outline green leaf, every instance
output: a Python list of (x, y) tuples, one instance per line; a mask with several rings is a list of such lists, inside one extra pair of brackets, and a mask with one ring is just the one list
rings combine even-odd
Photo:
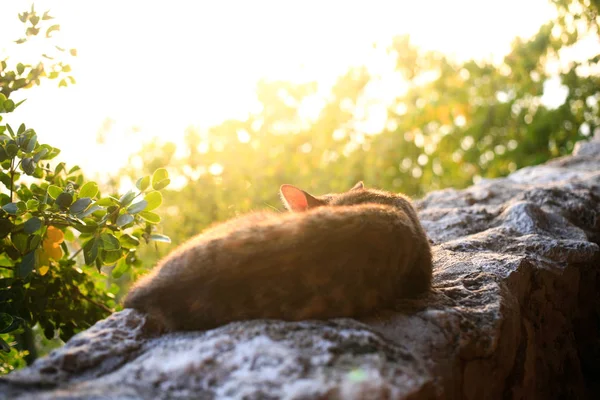
[(156, 187), (159, 183), (167, 179), (168, 179), (168, 171), (164, 168), (159, 168), (153, 173), (152, 180), (152, 185), (153, 189), (158, 190)]
[(140, 242), (138, 238), (129, 234), (122, 234), (120, 238), (121, 246), (123, 247), (130, 248), (134, 248), (138, 246), (139, 246)]
[(64, 169), (65, 171), (65, 164), (64, 162), (59, 162), (55, 168), (54, 174), (57, 175), (59, 175)]
[(47, 191), (49, 195), (52, 199), (56, 199), (63, 191), (60, 187), (53, 185), (49, 185)]
[(136, 187), (142, 192), (148, 188), (150, 184), (150, 176), (144, 176), (146, 177), (139, 178), (136, 183)]
[[(33, 192), (25, 185), (20, 185), (19, 189), (17, 189), (17, 195), (18, 193), (20, 199), (24, 201), (26, 201), (30, 200), (33, 196)], [(25, 208), (26, 210), (26, 206), (25, 204)]]
[[(3, 253), (1, 254), (0, 255), (0, 266), (14, 266), (15, 263), (9, 258), (7, 254)], [(12, 282), (11, 278), (0, 278), (0, 289), (6, 288), (12, 285), (13, 282)]]
[(18, 146), (23, 149), (23, 146), (26, 140), (26, 136), (23, 134), (17, 134), (16, 141), (17, 146)]
[(28, 249), (28, 250), (32, 251), (37, 249), (41, 242), (42, 238), (40, 234), (36, 234), (31, 236), (30, 237)]
[(112, 205), (116, 205), (118, 204), (118, 200), (114, 198), (110, 197), (104, 197), (106, 198), (102, 198), (97, 201), (96, 204), (100, 206), (107, 207)]
[(15, 318), (11, 316), (13, 319), (12, 323), (8, 326), (1, 330), (0, 329), (0, 334), (9, 333), (18, 329), (21, 325), (21, 319), (17, 317), (18, 318)]
[(103, 250), (102, 253), (103, 264), (105, 265), (109, 265), (113, 264), (123, 257), (122, 250), (118, 249), (120, 250), (111, 251)]
[(27, 234), (22, 233), (18, 232), (13, 232), (11, 235), (11, 241), (16, 249), (18, 250), (20, 254), (24, 254), (25, 253), (27, 249), (28, 239), (29, 238)]
[(120, 227), (124, 226), (134, 221), (134, 217), (132, 215), (128, 214), (122, 214), (117, 219), (116, 224), (119, 228)]
[(70, 193), (64, 192), (63, 192), (56, 198), (55, 203), (59, 206), (64, 209), (68, 208), (72, 203), (73, 201), (73, 197)]
[(84, 259), (86, 265), (92, 265), (95, 261), (98, 256), (98, 244), (99, 240), (95, 237), (86, 242), (83, 247)]
[(9, 345), (8, 344), (4, 339), (0, 338), (0, 349), (5, 352), (8, 353), (10, 353), (11, 350)]
[(146, 200), (148, 204), (146, 208), (146, 211), (150, 211), (155, 209), (161, 205), (163, 200), (162, 194), (158, 191), (154, 191), (149, 193), (143, 198)]
[(7, 236), (11, 231), (13, 227), (12, 223), (9, 219), (5, 218), (0, 218), (0, 239), (2, 239)]
[(77, 166), (72, 167), (68, 172), (67, 175), (71, 175), (78, 171), (82, 170), (81, 169), (80, 167), (76, 165)]
[(15, 157), (18, 153), (18, 146), (14, 143), (10, 143), (6, 145), (6, 153), (7, 153), (9, 158), (11, 158)]
[(24, 223), (23, 228), (24, 228), (24, 232), (28, 234), (31, 234), (38, 230), (42, 227), (42, 221), (37, 217), (32, 217)]
[(35, 134), (34, 133), (27, 143), (25, 150), (27, 153), (31, 153), (34, 149), (36, 144), (37, 144), (37, 135)]
[[(44, 159), (49, 160), (55, 158), (61, 152), (60, 149), (51, 147), (48, 148), (50, 148), (50, 152), (44, 158)], [(64, 169), (64, 165), (63, 165), (63, 169)]]
[(5, 247), (4, 250), (10, 259), (17, 261), (20, 257), (21, 259), (21, 254), (16, 248), (12, 247)]
[(120, 259), (115, 267), (112, 271), (112, 277), (116, 279), (120, 278), (123, 274), (127, 272), (131, 267), (126, 261), (126, 257), (124, 257)]
[(136, 249), (131, 249), (127, 255), (126, 256), (126, 262), (131, 265), (139, 265), (139, 258), (138, 260)]
[(75, 236), (72, 230), (70, 229), (68, 229), (64, 231), (64, 240), (67, 241), (71, 242), (75, 240)]
[(34, 154), (33, 158), (36, 163), (40, 161), (49, 151), (48, 148), (44, 147), (42, 147)]
[(2, 207), (3, 210), (12, 215), (16, 215), (18, 210), (17, 203), (13, 202), (11, 203), (9, 203), (3, 206)]
[(10, 314), (0, 312), (0, 332), (2, 332), (13, 324), (13, 318)]
[(103, 256), (103, 252), (100, 252), (98, 256), (95, 261), (96, 268), (99, 273), (101, 272), (101, 269), (103, 265), (103, 261), (102, 256)]
[(24, 213), (27, 211), (27, 207), (25, 202), (23, 201), (18, 201), (17, 204), (17, 209), (18, 209), (17, 213)]
[(119, 203), (123, 206), (128, 206), (133, 200), (136, 196), (135, 192), (134, 192), (130, 190), (119, 199)]
[(96, 212), (97, 211), (102, 210), (104, 213), (105, 215), (106, 211), (106, 210), (99, 206), (95, 204), (83, 212), (78, 215), (78, 217), (83, 218), (84, 218)]
[(150, 236), (150, 240), (167, 243), (171, 243), (171, 239), (168, 236), (160, 234), (153, 234)]
[(15, 103), (10, 99), (4, 100), (3, 107), (6, 111), (6, 112), (10, 112), (14, 111), (15, 107)]
[(36, 251), (31, 251), (23, 256), (21, 263), (17, 266), (16, 275), (21, 278), (26, 278), (35, 268), (37, 263), (36, 256)]
[(0, 182), (2, 182), (8, 190), (9, 189), (10, 189), (12, 182), (11, 177), (7, 174), (3, 172), (0, 172)]
[(161, 219), (159, 215), (152, 212), (147, 211), (143, 211), (138, 214), (138, 215), (148, 222), (154, 224), (155, 224), (159, 223)]
[(157, 190), (161, 190), (168, 186), (170, 183), (170, 179), (165, 179), (161, 181), (154, 185), (153, 184), (153, 189)]
[(0, 146), (0, 162), (2, 162), (10, 159), (10, 158), (4, 147)]
[[(108, 213), (106, 208), (100, 208), (98, 209), (94, 209), (92, 213), (95, 218), (100, 219), (104, 218)], [(92, 208), (98, 207), (94, 205)], [(87, 214), (87, 211), (86, 212)]]
[(73, 227), (77, 230), (82, 233), (91, 233), (95, 232), (98, 228), (98, 226), (96, 225), (86, 225), (78, 223), (73, 223)]
[(88, 208), (92, 202), (92, 201), (89, 197), (85, 197), (77, 200), (71, 205), (69, 209), (70, 213), (75, 214), (77, 214), (82, 212)]
[(154, 172), (152, 176), (152, 184), (156, 183), (168, 178), (168, 171), (164, 168), (159, 168), (154, 171)]
[(33, 159), (34, 158), (28, 157), (22, 159), (22, 161), (21, 165), (24, 172), (28, 175), (32, 175), (35, 171), (36, 166), (37, 166)]
[(79, 192), (79, 197), (86, 197), (93, 198), (98, 192), (98, 187), (97, 183), (93, 182), (88, 182), (82, 186)]
[(33, 211), (38, 209), (39, 205), (39, 201), (38, 201), (34, 199), (31, 199), (26, 202), (27, 210)]
[(146, 209), (148, 203), (146, 200), (142, 200), (138, 202), (131, 205), (127, 208), (127, 211), (131, 214), (135, 214), (140, 212)]
[(118, 250), (122, 247), (121, 246), (119, 239), (112, 234), (110, 233), (103, 233), (100, 237), (102, 244), (103, 249), (109, 251)]

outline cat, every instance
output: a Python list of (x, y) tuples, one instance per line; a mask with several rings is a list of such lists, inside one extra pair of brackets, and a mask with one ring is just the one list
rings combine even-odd
[(146, 312), (163, 323), (168, 330), (201, 330), (214, 328), (234, 321), (254, 319), (276, 319), (290, 321), (366, 316), (379, 310), (392, 308), (398, 299), (422, 294), (430, 289), (432, 276), (432, 257), (429, 242), (410, 200), (404, 195), (366, 188), (361, 181), (347, 192), (315, 196), (291, 185), (283, 185), (280, 189), (281, 198), (289, 213), (255, 212), (215, 225), (184, 243), (160, 261), (155, 269), (132, 287), (123, 305)]

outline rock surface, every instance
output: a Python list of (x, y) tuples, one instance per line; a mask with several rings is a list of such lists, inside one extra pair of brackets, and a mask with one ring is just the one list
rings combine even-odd
[(236, 322), (211, 331), (161, 334), (160, 327), (133, 310), (120, 311), (71, 339), (66, 345), (28, 368), (0, 378), (0, 399), (160, 399), (164, 398), (325, 399), (401, 399), (600, 398), (600, 277), (600, 141), (579, 144), (574, 154), (536, 167), (524, 168), (505, 178), (482, 182), (465, 190), (447, 190), (431, 193), (418, 203), (421, 219), (434, 245), (434, 292), (417, 300), (399, 302), (396, 309), (359, 322), (346, 319), (289, 323), (274, 321)]

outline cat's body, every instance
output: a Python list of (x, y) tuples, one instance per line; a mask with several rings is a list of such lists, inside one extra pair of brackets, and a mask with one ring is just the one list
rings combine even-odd
[(282, 198), (292, 213), (254, 213), (219, 224), (186, 242), (161, 261), (154, 271), (133, 287), (125, 301), (125, 306), (145, 311), (162, 321), (170, 330), (209, 329), (232, 321), (263, 318), (287, 320), (320, 319), (363, 316), (380, 309), (393, 307), (397, 299), (426, 292), (431, 286), (432, 263), (429, 242), (408, 199), (401, 195), (364, 189), (361, 183), (347, 193), (314, 197), (289, 185), (282, 186)]

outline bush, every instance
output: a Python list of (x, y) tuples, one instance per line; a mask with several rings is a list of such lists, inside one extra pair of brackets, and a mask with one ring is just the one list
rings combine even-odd
[[(170, 242), (169, 238), (154, 232), (160, 217), (153, 212), (162, 202), (161, 191), (170, 183), (167, 171), (161, 168), (137, 181), (136, 188), (119, 197), (101, 193), (97, 183), (86, 180), (79, 167), (67, 168), (64, 162), (52, 162), (61, 150), (39, 142), (37, 132), (22, 124), (15, 130), (8, 124), (0, 124), (0, 181), (4, 187), (0, 194), (0, 347), (4, 352), (0, 373), (5, 373), (34, 359), (36, 355), (32, 327), (38, 324), (45, 337), (65, 340), (111, 313), (118, 305), (116, 299), (119, 288), (102, 274), (108, 270), (115, 279), (141, 264), (136, 253), (143, 242), (157, 241)], [(38, 84), (41, 78), (61, 78), (59, 86), (66, 86), (64, 75), (71, 71), (66, 63), (53, 64), (49, 75), (43, 62), (35, 66), (16, 64), (15, 70), (7, 70), (7, 60), (2, 60), (0, 72), (0, 114), (11, 113), (20, 105), (9, 98), (15, 91)], [(42, 27), (37, 25), (52, 18), (46, 13), (40, 18), (33, 9), (19, 16), (25, 24), (28, 37), (37, 35)], [(53, 25), (46, 30), (47, 34), (58, 29), (58, 25)], [(25, 43), (26, 38), (16, 42)]]

